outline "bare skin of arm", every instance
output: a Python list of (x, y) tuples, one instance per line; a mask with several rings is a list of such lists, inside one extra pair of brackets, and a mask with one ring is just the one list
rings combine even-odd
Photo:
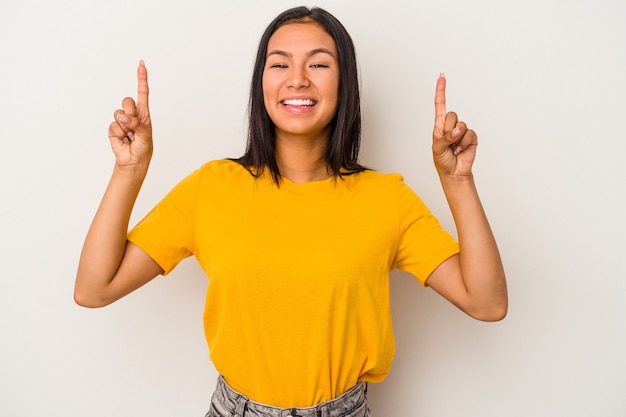
[(152, 153), (152, 130), (148, 104), (148, 95), (149, 91), (145, 64), (141, 62), (137, 71), (138, 81), (138, 90), (137, 101), (127, 97), (123, 100), (122, 108), (114, 112), (115, 121), (109, 126), (109, 137), (116, 160), (110, 181), (85, 239), (79, 263), (75, 284), (74, 299), (79, 305), (87, 307), (99, 307), (107, 305), (126, 295), (148, 282), (164, 270), (143, 251), (126, 239), (130, 216), (136, 199), (148, 169)]
[(504, 270), (496, 242), (478, 195), (472, 172), (478, 142), (476, 133), (459, 120), (455, 112), (446, 112), (445, 90), (447, 81), (442, 74), (437, 82), (435, 101), (435, 124), (433, 132), (433, 156), (435, 165), (458, 232), (460, 252), (442, 263), (428, 278), (427, 283), (433, 289), (470, 316), (483, 321), (495, 321), (503, 319), (506, 315), (508, 307), (507, 287)]

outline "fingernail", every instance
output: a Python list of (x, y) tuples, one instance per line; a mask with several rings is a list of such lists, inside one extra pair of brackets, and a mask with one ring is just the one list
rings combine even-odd
[(127, 123), (128, 119), (125, 114), (120, 114), (117, 116), (117, 120), (122, 123)]
[(463, 150), (461, 146), (457, 146), (454, 151), (454, 154), (457, 155), (463, 151), (461, 150)]
[(453, 137), (454, 136), (458, 136), (460, 133), (460, 129), (457, 127), (455, 127), (452, 132)]

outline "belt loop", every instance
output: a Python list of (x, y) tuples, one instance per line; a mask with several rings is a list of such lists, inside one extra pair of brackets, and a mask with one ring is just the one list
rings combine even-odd
[(247, 402), (248, 402), (247, 398), (241, 395), (239, 395), (237, 400), (237, 404), (235, 410), (235, 417), (244, 417), (245, 413), (247, 409)]

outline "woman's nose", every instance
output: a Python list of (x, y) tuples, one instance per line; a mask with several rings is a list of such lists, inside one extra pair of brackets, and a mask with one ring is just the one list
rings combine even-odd
[(292, 66), (292, 69), (289, 75), (288, 86), (294, 88), (301, 88), (306, 87), (310, 85), (309, 79), (305, 67), (301, 66)]

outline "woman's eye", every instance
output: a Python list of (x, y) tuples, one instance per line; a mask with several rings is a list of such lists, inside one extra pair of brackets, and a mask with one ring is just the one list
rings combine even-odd
[(311, 68), (328, 68), (328, 65), (322, 64), (313, 64), (312, 63)]
[(287, 66), (283, 64), (273, 64), (269, 67), (274, 68), (278, 68), (280, 69), (287, 68)]

